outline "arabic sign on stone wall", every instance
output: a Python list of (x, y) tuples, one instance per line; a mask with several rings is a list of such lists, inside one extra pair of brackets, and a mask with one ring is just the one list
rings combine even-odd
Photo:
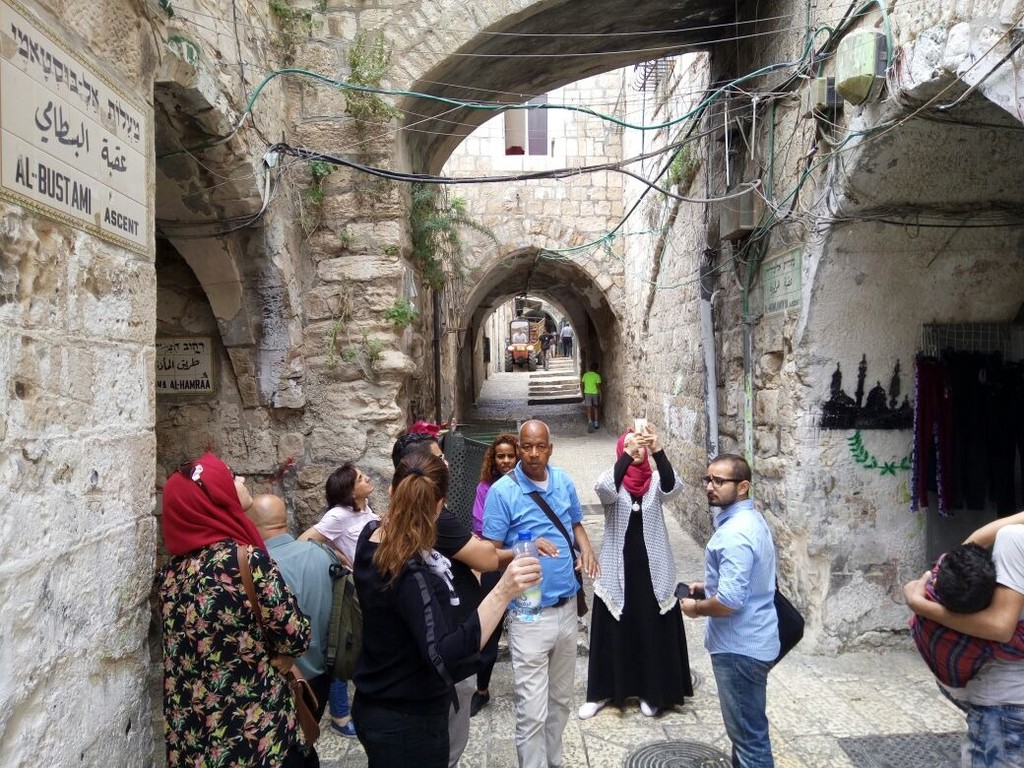
[(763, 296), (763, 311), (766, 316), (771, 315), (800, 307), (802, 287), (802, 251), (798, 248), (765, 260), (761, 267), (760, 279)]
[(155, 387), (157, 395), (178, 394), (211, 394), (215, 392), (212, 347), (211, 337), (156, 338), (156, 382)]
[(148, 202), (150, 110), (124, 94), (75, 54), (56, 41), (16, 5), (0, 1), (0, 196), (140, 253), (146, 253), (152, 248)]

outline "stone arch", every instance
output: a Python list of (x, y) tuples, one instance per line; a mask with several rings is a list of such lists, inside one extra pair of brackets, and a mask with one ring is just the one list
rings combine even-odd
[[(578, 3), (568, 0), (532, 3), (506, 3), (472, 7), (463, 18), (452, 19), (445, 47), (415, 45), (418, 41), (409, 41), (410, 62), (406, 64), (408, 90), (428, 97), (407, 97), (398, 104), (416, 130), (403, 132), (407, 155), (414, 171), (437, 172), (458, 143), (495, 112), (461, 108), (453, 110), (451, 104), (437, 99), (493, 103), (497, 100), (514, 104), (586, 77), (708, 45), (715, 27), (734, 18), (734, 8), (707, 0), (686, 0), (669, 6), (625, 0), (595, 0), (587, 6), (584, 19)], [(552, 68), (550, 56), (558, 56), (559, 65)], [(623, 29), (623, 20), (628, 18), (628, 29)], [(577, 33), (566, 37), (558, 32)]]
[(157, 226), (161, 258), (181, 258), (193, 273), (215, 320), (217, 336), (232, 370), (242, 407), (299, 408), (304, 402), (301, 385), (301, 361), (291, 347), (298, 331), (291, 250), (279, 221), (263, 215), (270, 191), (266, 183), (268, 170), (250, 132), (232, 131), (233, 114), (218, 86), (212, 66), (197, 46), (179, 36), (173, 36), (154, 83)]
[(621, 305), (621, 287), (609, 281), (605, 282), (573, 260), (546, 257), (540, 248), (529, 246), (494, 255), (479, 270), (483, 273), (467, 295), (465, 314), (467, 323), (457, 363), (456, 408), (461, 413), (473, 402), (482, 384), (481, 369), (480, 333), (486, 318), (501, 304), (525, 292), (545, 299), (563, 311), (574, 328), (582, 359), (596, 362), (604, 368), (617, 362), (617, 345), (609, 342), (620, 336), (620, 322), (616, 307)]

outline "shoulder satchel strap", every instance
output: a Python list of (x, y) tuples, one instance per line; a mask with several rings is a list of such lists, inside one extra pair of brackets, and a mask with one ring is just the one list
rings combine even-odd
[[(318, 702), (314, 691), (297, 666), (293, 665), (289, 672), (283, 676), (295, 702), (297, 718), (306, 744), (312, 746), (319, 738), (319, 724), (314, 713), (318, 708)], [(267, 639), (261, 610), (254, 584), (249, 559), (252, 549), (251, 545), (238, 544), (237, 549), (237, 556), (240, 575), (255, 618), (263, 635), (269, 657), (273, 658), (275, 654), (273, 647)]]
[(533, 491), (528, 494), (545, 513), (551, 521), (557, 528), (572, 550), (576, 551), (576, 546), (559, 517), (557, 516), (538, 491)]
[(457, 694), (454, 688), (454, 682), (437, 648), (436, 625), (430, 612), (431, 598), (431, 593), (422, 572), (417, 568), (412, 568), (411, 572), (417, 583), (423, 603), (426, 632), (426, 640), (427, 652), (432, 665), (446, 686), (450, 688), (453, 705), (456, 712), (460, 709)]
[[(554, 512), (542, 496), (539, 491), (533, 491), (528, 494), (556, 527), (564, 538), (572, 550), (576, 552), (576, 547), (572, 539), (560, 519)], [(507, 474), (518, 487), (519, 483), (514, 472)]]
[(268, 648), (268, 652), (273, 658), (274, 650), (266, 638), (267, 634), (264, 625), (262, 613), (253, 581), (249, 559), (252, 549), (251, 545), (237, 544), (237, 557), (239, 570), (244, 588), (246, 592), (252, 610)]

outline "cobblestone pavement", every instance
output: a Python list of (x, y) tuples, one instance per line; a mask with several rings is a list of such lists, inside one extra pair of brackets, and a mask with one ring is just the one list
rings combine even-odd
[[(941, 696), (908, 637), (901, 644), (884, 650), (865, 650), (824, 657), (794, 651), (769, 675), (768, 710), (777, 768), (949, 768), (958, 764), (955, 741), (965, 729), (961, 714)], [(685, 741), (729, 753), (708, 655), (702, 645), (704, 619), (685, 622), (690, 661), (695, 680), (695, 696), (683, 706), (653, 718), (643, 717), (635, 701), (623, 708), (607, 707), (590, 720), (580, 721), (573, 711), (564, 734), (566, 768), (599, 768), (624, 765), (632, 752), (644, 745), (670, 741)], [(603, 521), (593, 490), (594, 479), (612, 461), (615, 436), (603, 429), (588, 436), (580, 406), (542, 406), (551, 414), (530, 408), (529, 415), (551, 419), (555, 447), (552, 462), (572, 474), (588, 513), (583, 521), (596, 548), (600, 545)], [(462, 768), (514, 768), (516, 764), (511, 669), (503, 639), (502, 650), (491, 681), (491, 701), (472, 721), (469, 744), (461, 762)], [(519, 387), (524, 399), (526, 375), (519, 373), (499, 374), (487, 383), (504, 399), (490, 398), (486, 387), (474, 419), (515, 419), (523, 414), (525, 399), (515, 402)], [(323, 768), (362, 768), (368, 764), (357, 740), (344, 738), (325, 729), (319, 745)], [(702, 578), (702, 550), (689, 534), (670, 518), (668, 524), (680, 582)], [(587, 627), (581, 623), (573, 710), (584, 702), (587, 671)], [(657, 766), (708, 766), (706, 761), (680, 759), (642, 763)]]

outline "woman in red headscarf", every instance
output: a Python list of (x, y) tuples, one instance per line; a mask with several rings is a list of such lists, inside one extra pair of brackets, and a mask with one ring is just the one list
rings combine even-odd
[[(181, 466), (168, 479), (163, 490), (162, 527), (165, 544), (172, 557), (164, 571), (160, 591), (163, 632), (165, 741), (168, 766), (243, 765), (252, 768), (284, 768), (302, 764), (294, 703), (283, 674), (309, 644), (309, 625), (243, 509), (253, 504), (242, 477), (235, 477), (229, 468), (210, 452), (195, 461)], [(262, 617), (258, 622), (240, 576), (238, 547), (245, 544)]]
[[(595, 601), (592, 615), (587, 700), (577, 713), (582, 720), (591, 717), (610, 701), (621, 707), (626, 698), (638, 697), (642, 714), (651, 717), (693, 695), (683, 623), (675, 594), (676, 570), (662, 510), (662, 501), (675, 495), (682, 487), (658, 441), (657, 433), (649, 425), (642, 434), (629, 431), (619, 438), (616, 448), (618, 459), (599, 479), (594, 488), (604, 508), (605, 524), (600, 560), (600, 575), (594, 584)], [(649, 461), (652, 455), (657, 469), (652, 471)]]

